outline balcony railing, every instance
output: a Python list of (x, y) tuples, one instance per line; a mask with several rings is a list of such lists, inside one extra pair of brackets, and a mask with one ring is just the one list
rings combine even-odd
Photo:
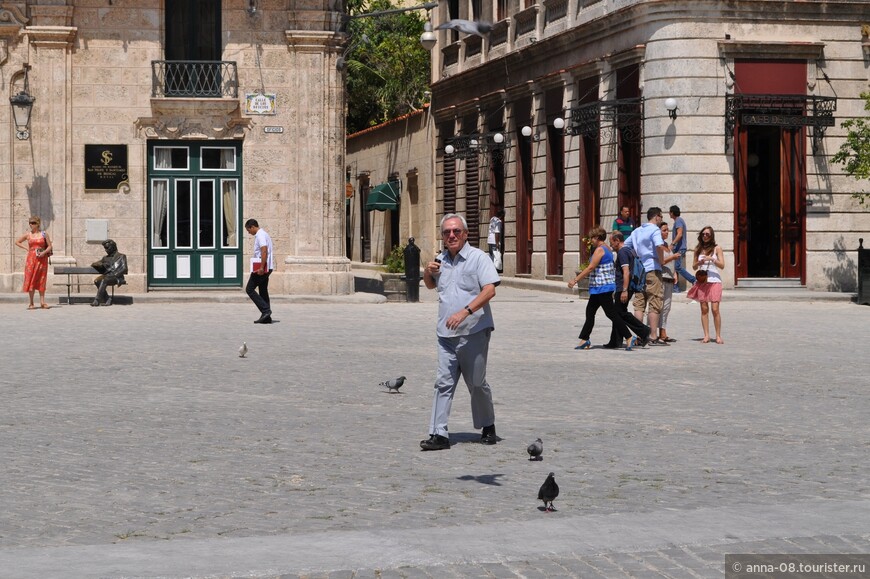
[(152, 97), (159, 97), (238, 98), (238, 80), (236, 62), (228, 61), (152, 61)]

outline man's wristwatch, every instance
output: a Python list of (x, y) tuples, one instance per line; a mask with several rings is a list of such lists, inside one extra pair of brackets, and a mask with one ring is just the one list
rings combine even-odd
[(470, 316), (471, 314), (472, 316), (473, 312), (472, 309), (467, 305), (464, 308)]

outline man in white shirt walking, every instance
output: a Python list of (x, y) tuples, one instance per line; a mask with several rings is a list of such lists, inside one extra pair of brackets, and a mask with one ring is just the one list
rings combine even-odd
[(270, 303), (268, 288), (269, 276), (274, 269), (274, 263), (273, 246), (271, 238), (265, 230), (259, 227), (257, 220), (251, 218), (245, 222), (245, 230), (254, 237), (254, 248), (251, 272), (246, 288), (246, 293), (261, 312), (261, 317), (253, 323), (266, 324), (272, 324)]

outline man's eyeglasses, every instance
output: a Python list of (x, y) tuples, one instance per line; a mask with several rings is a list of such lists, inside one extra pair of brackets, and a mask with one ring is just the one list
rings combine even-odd
[(39, 223), (35, 221), (30, 221), (29, 224), (34, 225), (32, 224), (37, 224)]
[(451, 233), (458, 237), (458, 236), (462, 234), (464, 230), (459, 228), (455, 228), (453, 229), (446, 229), (441, 231), (442, 235), (442, 236), (446, 237), (450, 235)]

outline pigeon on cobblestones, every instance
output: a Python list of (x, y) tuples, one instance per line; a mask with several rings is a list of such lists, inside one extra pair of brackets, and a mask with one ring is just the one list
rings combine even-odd
[(405, 376), (400, 376), (400, 377), (379, 383), (380, 386), (385, 387), (391, 392), (399, 393), (399, 388), (403, 385), (406, 378)]
[(546, 513), (557, 510), (553, 506), (553, 501), (559, 496), (559, 487), (554, 478), (554, 473), (550, 472), (547, 478), (539, 489), (538, 499), (543, 501)]
[(436, 30), (448, 29), (456, 31), (479, 36), (483, 38), (493, 29), (490, 23), (482, 21), (473, 21), (461, 19), (453, 19), (436, 26)]
[(239, 355), (241, 358), (245, 358), (248, 351), (248, 350), (247, 346), (245, 341), (239, 349)]
[(527, 447), (527, 451), (529, 455), (529, 460), (542, 460), (543, 444), (541, 438), (537, 438), (534, 442)]

